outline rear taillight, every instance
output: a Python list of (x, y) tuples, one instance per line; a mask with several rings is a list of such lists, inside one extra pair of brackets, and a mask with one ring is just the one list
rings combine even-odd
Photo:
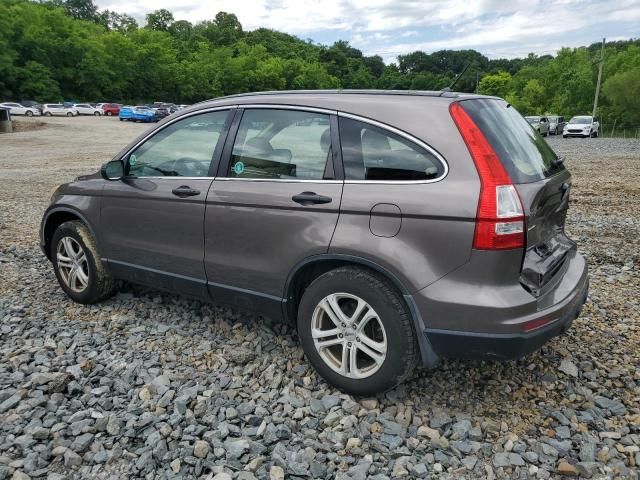
[(471, 154), (480, 178), (481, 186), (477, 212), (473, 248), (484, 250), (494, 250), (523, 248), (525, 244), (525, 226), (524, 215), (520, 198), (509, 176), (496, 153), (479, 128), (459, 103), (452, 103), (450, 107), (450, 113), (460, 132)]

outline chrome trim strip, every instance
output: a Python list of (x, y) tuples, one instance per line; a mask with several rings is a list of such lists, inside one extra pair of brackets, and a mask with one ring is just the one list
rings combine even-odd
[(447, 176), (449, 169), (448, 164), (444, 157), (432, 147), (415, 137), (399, 129), (375, 120), (365, 117), (343, 112), (338, 112), (338, 116), (348, 118), (373, 125), (382, 129), (389, 131), (410, 141), (415, 143), (429, 152), (442, 164), (444, 170), (442, 175), (438, 178), (427, 180), (409, 180), (405, 181), (399, 180), (392, 181), (358, 180), (345, 180), (345, 184), (391, 184), (395, 185), (418, 184), (425, 184), (438, 182)]
[[(169, 120), (158, 128), (154, 129), (146, 135), (132, 147), (130, 148), (122, 155), (117, 159), (123, 160), (134, 150), (143, 143), (160, 131), (180, 120), (193, 116), (214, 111), (227, 110), (232, 110), (238, 107), (235, 105), (226, 105), (228, 106), (212, 107), (206, 108), (186, 113)], [(141, 178), (152, 178), (150, 177), (138, 177)], [(203, 178), (202, 176), (197, 178)]]
[(238, 108), (247, 109), (261, 109), (292, 110), (305, 111), (333, 115), (338, 114), (336, 110), (327, 109), (315, 107), (310, 107), (302, 105), (295, 105), (279, 104), (273, 103), (275, 104), (241, 104), (237, 105)]
[(153, 179), (157, 180), (161, 179), (166, 180), (212, 180), (216, 178), (216, 177), (203, 176), (199, 177), (191, 176), (139, 176), (141, 177), (135, 176), (125, 176), (122, 180), (138, 180)]
[(218, 181), (236, 181), (259, 182), (273, 182), (296, 183), (311, 183), (334, 184), (340, 184), (345, 183), (341, 180), (326, 180), (320, 179), (316, 180), (300, 179), (282, 179), (260, 178), (248, 178), (226, 177), (216, 177), (215, 180)]

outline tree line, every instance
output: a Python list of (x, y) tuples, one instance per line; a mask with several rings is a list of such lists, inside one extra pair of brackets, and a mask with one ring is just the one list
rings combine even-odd
[[(149, 13), (143, 26), (131, 16), (108, 10), (99, 10), (92, 0), (0, 0), (0, 99), (51, 101), (67, 99), (137, 103), (157, 100), (190, 103), (224, 95), (253, 91), (289, 89), (356, 88), (438, 90), (448, 86), (468, 64), (468, 69), (456, 84), (455, 90), (497, 95), (505, 98), (525, 114), (557, 113), (567, 116), (591, 112), (596, 80), (599, 44), (573, 49), (563, 48), (557, 54), (513, 59), (490, 59), (475, 50), (445, 50), (429, 53), (418, 51), (398, 56), (396, 62), (385, 64), (379, 55), (367, 56), (344, 41), (321, 45), (285, 33), (263, 28), (246, 31), (233, 13), (219, 12), (212, 19), (196, 23), (175, 19), (172, 13), (163, 9)], [(600, 114), (623, 125), (640, 125), (640, 39), (607, 43)]]

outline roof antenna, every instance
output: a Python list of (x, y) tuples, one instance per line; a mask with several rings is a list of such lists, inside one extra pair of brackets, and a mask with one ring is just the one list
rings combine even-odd
[(450, 85), (442, 89), (441, 92), (445, 93), (446, 92), (451, 92), (453, 88), (461, 77), (462, 77), (467, 70), (471, 64), (469, 61), (460, 74), (458, 74)]

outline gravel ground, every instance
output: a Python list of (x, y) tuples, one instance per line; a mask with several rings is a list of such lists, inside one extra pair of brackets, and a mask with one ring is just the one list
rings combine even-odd
[(565, 475), (586, 478), (637, 478), (640, 467), (640, 308), (638, 296), (640, 255), (640, 142), (631, 140), (549, 138), (551, 145), (564, 156), (575, 177), (568, 229), (590, 262), (591, 296), (581, 316), (565, 336), (555, 339), (537, 353), (514, 363), (447, 361), (434, 371), (418, 369), (410, 381), (379, 398), (353, 398), (328, 387), (308, 366), (291, 328), (254, 316), (127, 284), (115, 298), (96, 306), (81, 306), (68, 301), (38, 248), (38, 226), (53, 186), (93, 170), (146, 127), (106, 118), (44, 119), (49, 128), (0, 136), (0, 274), (0, 479), (52, 478), (205, 478), (209, 479), (298, 478), (378, 479), (399, 478), (561, 478)]

